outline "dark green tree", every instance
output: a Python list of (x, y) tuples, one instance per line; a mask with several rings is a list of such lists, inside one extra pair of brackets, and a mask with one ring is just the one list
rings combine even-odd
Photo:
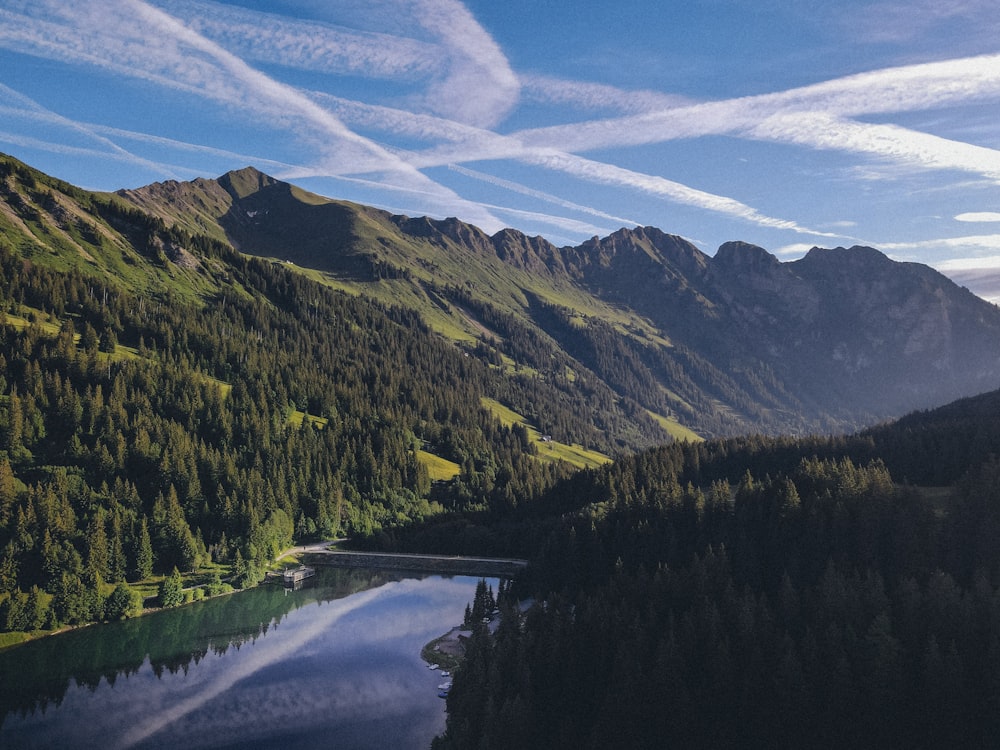
[(158, 590), (160, 606), (165, 607), (173, 607), (182, 604), (184, 600), (183, 587), (183, 582), (180, 574), (176, 567), (161, 582)]
[(134, 535), (133, 540), (129, 580), (134, 582), (149, 578), (153, 572), (154, 553), (145, 515), (140, 520), (138, 526), (138, 532)]
[(126, 583), (119, 583), (105, 601), (104, 608), (104, 619), (110, 621), (126, 619), (138, 615), (142, 609), (142, 599), (140, 593), (133, 591)]

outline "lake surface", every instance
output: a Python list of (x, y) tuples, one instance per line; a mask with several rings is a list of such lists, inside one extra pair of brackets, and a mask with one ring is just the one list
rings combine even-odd
[(280, 748), (428, 748), (433, 737), (444, 730), (445, 702), (437, 696), (437, 686), (446, 679), (419, 659), (422, 646), (461, 623), (466, 605), (474, 596), (477, 579), (323, 568), (298, 592), (271, 585), (119, 623), (91, 627), (43, 639), (0, 652), (0, 748)]

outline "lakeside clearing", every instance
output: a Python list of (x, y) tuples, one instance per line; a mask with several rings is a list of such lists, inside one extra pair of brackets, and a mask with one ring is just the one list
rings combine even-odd
[(433, 640), (424, 646), (421, 651), (421, 658), (429, 664), (437, 664), (443, 670), (454, 672), (460, 664), (465, 652), (465, 641), (471, 631), (457, 625), (445, 634)]

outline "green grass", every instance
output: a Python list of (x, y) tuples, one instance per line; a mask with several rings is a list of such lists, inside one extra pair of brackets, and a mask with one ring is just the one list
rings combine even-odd
[(4, 632), (0, 633), (0, 650), (21, 644), (40, 636), (47, 634), (50, 631), (41, 631), (21, 632)]
[(421, 651), (421, 658), (429, 664), (437, 664), (440, 669), (455, 672), (461, 664), (460, 659), (448, 653), (438, 650), (439, 644), (448, 638), (447, 634), (432, 641), (424, 646)]
[(492, 399), (482, 398), (482, 404), (506, 426), (521, 425), (527, 430), (530, 442), (536, 445), (539, 459), (550, 461), (563, 461), (579, 468), (592, 468), (612, 461), (609, 457), (599, 452), (587, 449), (578, 444), (567, 444), (552, 440), (545, 440), (536, 427), (528, 422), (525, 418), (499, 402)]
[[(39, 326), (44, 333), (54, 336), (58, 334), (60, 329), (59, 325), (50, 321), (48, 315), (42, 311), (26, 307), (21, 307), (21, 311), (24, 315), (15, 315), (8, 313), (6, 316), (6, 323), (18, 329), (22, 329), (27, 328), (34, 323)], [(32, 315), (35, 321), (29, 321), (26, 315)]]
[[(610, 458), (598, 452), (585, 448), (578, 444), (567, 445), (556, 441), (539, 441), (538, 448), (538, 457), (545, 460), (566, 462), (578, 468), (592, 468), (611, 462)], [(529, 435), (531, 431), (529, 427)]]
[(494, 399), (483, 398), (483, 405), (492, 413), (499, 418), (504, 425), (509, 427), (515, 424), (520, 424), (533, 429), (526, 422), (523, 417)]
[(297, 200), (308, 205), (321, 205), (331, 203), (331, 199), (312, 193), (293, 185), (291, 188), (291, 195)]
[(297, 410), (292, 412), (288, 420), (289, 424), (298, 428), (302, 427), (307, 418), (310, 425), (319, 427), (320, 429), (325, 428), (328, 422), (327, 418), (307, 414)]
[(231, 384), (212, 377), (206, 376), (206, 379), (210, 382), (214, 383), (219, 388), (222, 398), (226, 399), (232, 390), (232, 386)]
[[(338, 225), (350, 239), (342, 251), (345, 255), (364, 255), (405, 271), (406, 277), (373, 281), (353, 279), (324, 268), (330, 259), (310, 256), (305, 249), (290, 268), (336, 289), (373, 298), (388, 305), (398, 305), (417, 311), (431, 328), (447, 339), (458, 342), (476, 341), (481, 333), (481, 324), (447, 302), (436, 297), (432, 290), (450, 286), (465, 287), (481, 300), (530, 324), (528, 294), (571, 311), (573, 325), (586, 326), (588, 318), (598, 318), (611, 324), (628, 335), (668, 347), (670, 343), (655, 326), (635, 313), (608, 304), (566, 282), (512, 266), (487, 252), (470, 255), (467, 249), (447, 238), (433, 242), (405, 232), (380, 211), (347, 202), (325, 199), (293, 187), (288, 197), (291, 212), (305, 222), (288, 227), (287, 240), (291, 246), (297, 236), (309, 237), (309, 231), (328, 231), (331, 225)], [(301, 204), (317, 210), (302, 210), (294, 204)]]
[[(19, 329), (24, 329), (34, 324), (39, 326), (43, 334), (54, 337), (58, 335), (60, 330), (60, 325), (49, 320), (48, 316), (40, 311), (29, 308), (21, 308), (24, 315), (34, 315), (34, 322), (30, 321), (22, 315), (15, 315), (7, 314), (5, 320), (7, 324)], [(100, 358), (109, 358), (116, 362), (139, 359), (140, 355), (136, 347), (117, 344), (113, 353), (99, 353)], [(217, 386), (223, 399), (227, 398), (232, 389), (232, 385), (216, 378), (205, 375), (204, 380)], [(297, 415), (297, 424), (301, 425), (303, 416), (302, 412), (294, 412), (291, 421), (295, 424)], [(323, 418), (310, 416), (310, 421), (325, 426), (327, 420)], [(78, 344), (80, 340), (80, 334), (76, 333), (73, 340)]]
[(418, 459), (428, 470), (429, 478), (433, 481), (447, 481), (452, 479), (460, 473), (460, 465), (449, 460), (423, 450), (418, 450), (417, 455)]
[(680, 441), (699, 442), (703, 441), (703, 438), (693, 431), (678, 422), (651, 411), (646, 412), (666, 431), (675, 439)]

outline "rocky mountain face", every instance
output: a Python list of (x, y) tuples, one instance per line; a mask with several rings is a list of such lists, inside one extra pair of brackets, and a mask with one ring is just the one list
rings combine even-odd
[[(470, 337), (508, 357), (527, 327), (565, 355), (574, 371), (610, 383), (619, 395), (658, 415), (678, 421), (704, 434), (848, 429), (1000, 386), (1000, 311), (925, 265), (894, 262), (872, 247), (814, 249), (798, 261), (782, 262), (764, 249), (744, 242), (727, 242), (711, 257), (687, 241), (652, 227), (627, 228), (573, 247), (559, 247), (508, 228), (492, 236), (456, 219), (411, 218), (314, 196), (248, 168), (214, 180), (159, 184), (120, 195), (137, 206), (184, 227), (225, 238), (241, 251), (287, 260), (328, 273), (364, 293), (385, 293), (386, 278), (397, 282), (390, 299), (405, 305), (429, 293)], [(501, 332), (489, 319), (500, 312), (522, 324)], [(457, 301), (455, 287), (464, 289), (461, 315), (448, 305)], [(517, 361), (515, 365), (546, 371), (543, 361)], [(615, 374), (626, 364), (632, 374)], [(420, 288), (410, 297), (404, 288)]]

